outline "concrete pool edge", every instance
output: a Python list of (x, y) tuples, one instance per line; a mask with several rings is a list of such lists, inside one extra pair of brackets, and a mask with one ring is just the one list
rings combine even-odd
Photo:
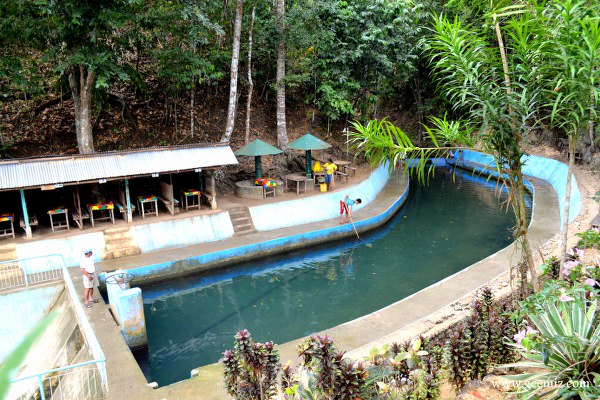
[[(320, 221), (257, 233), (224, 241), (201, 244), (177, 252), (173, 250), (168, 251), (174, 256), (170, 260), (143, 266), (125, 266), (128, 272), (135, 275), (136, 284), (149, 284), (191, 274), (195, 274), (256, 258), (295, 250), (355, 235), (354, 227), (359, 233), (375, 229), (384, 224), (402, 207), (408, 196), (409, 184), (407, 178), (396, 172), (387, 178), (385, 183), (371, 202), (354, 213), (354, 224), (339, 225), (337, 218)], [(104, 272), (100, 274), (101, 282), (105, 280), (106, 273), (116, 269), (111, 265), (119, 265), (119, 269), (123, 269), (118, 260), (104, 262), (99, 264)], [(337, 203), (341, 194), (333, 192), (329, 197), (334, 198)]]
[[(357, 319), (317, 333), (331, 335), (338, 349), (348, 350), (347, 357), (359, 360), (366, 356), (372, 347), (417, 336), (422, 333), (441, 329), (451, 323), (453, 318), (460, 319), (460, 305), (457, 311), (452, 305), (459, 304), (469, 305), (467, 300), (478, 290), (507, 275), (507, 265), (511, 265), (514, 243), (505, 248), (466, 268), (396, 303)], [(545, 181), (541, 182), (535, 178), (527, 177), (535, 192), (532, 219), (529, 230), (531, 245), (540, 245), (551, 239), (560, 229), (558, 206), (558, 200), (552, 185)], [(198, 375), (191, 380), (203, 381), (206, 386), (213, 375), (222, 376), (218, 363), (197, 369)], [(282, 362), (295, 359), (295, 348), (305, 337), (278, 345)], [(166, 393), (170, 393), (182, 382), (163, 387)], [(378, 339), (364, 341), (365, 333), (375, 333)], [(202, 393), (209, 398), (219, 398), (219, 394), (213, 393), (214, 397), (203, 390)], [(393, 318), (393, 314), (403, 314), (401, 322)], [(386, 331), (380, 328), (382, 321), (391, 328)], [(428, 304), (431, 312), (423, 310), (423, 304)], [(219, 392), (222, 383), (212, 389)], [(422, 315), (415, 315), (414, 311), (420, 309)]]
[[(222, 371), (218, 364), (214, 364), (199, 369), (199, 375), (191, 379), (179, 382), (147, 392), (148, 398), (155, 398), (159, 399), (173, 396), (181, 398), (192, 398), (200, 396), (204, 399), (223, 399), (222, 376)], [(536, 212), (530, 228), (531, 232), (535, 231), (539, 222), (543, 225), (548, 223), (540, 212), (537, 202), (542, 201), (544, 196), (548, 195), (547, 187), (544, 191), (536, 190), (536, 195), (533, 200), (536, 204)], [(338, 348), (349, 350), (354, 349), (358, 350), (362, 347), (366, 347), (370, 348), (371, 341), (366, 344), (351, 345), (352, 341), (336, 337), (335, 328), (323, 332), (334, 336)], [(456, 296), (445, 290), (444, 286), (450, 283), (442, 281), (435, 284), (434, 291), (443, 294), (447, 294), (448, 300), (443, 304), (441, 308), (458, 300), (462, 296)], [(427, 314), (425, 317), (412, 315), (410, 312), (405, 315), (407, 322), (394, 330), (387, 335), (397, 334), (401, 331), (417, 321), (421, 321), (425, 318), (432, 314)], [(421, 307), (417, 299), (429, 288), (426, 288), (407, 299), (403, 300), (404, 307), (415, 309)], [(146, 380), (142, 380), (136, 379), (128, 384), (131, 393), (141, 393), (134, 390), (136, 387), (139, 391), (146, 389)], [(494, 259), (498, 262), (498, 254), (503, 252), (503, 257), (509, 255), (509, 247), (467, 268), (470, 271), (477, 271), (476, 265), (480, 263), (489, 261), (489, 259)], [(297, 341), (286, 343), (280, 346), (282, 354), (282, 360), (286, 362), (285, 353), (285, 348), (291, 346), (290, 350), (290, 354), (294, 354), (293, 349), (294, 345)], [(377, 319), (386, 319), (387, 317), (381, 313), (384, 309), (371, 314)], [(485, 276), (484, 285), (499, 274), (492, 276)], [(305, 229), (305, 226), (294, 227), (292, 228), (299, 230)], [(507, 264), (503, 263), (502, 271), (500, 274), (504, 273)], [(377, 331), (380, 339), (386, 333)], [(340, 325), (340, 327), (346, 327), (353, 321)], [(264, 236), (269, 236), (269, 232), (260, 232)], [(546, 231), (548, 227), (541, 227), (541, 230)], [(390, 207), (380, 210), (383, 212)], [(546, 236), (546, 232), (541, 236)], [(355, 330), (353, 334), (358, 334)], [(362, 316), (360, 320), (364, 321)], [(328, 226), (333, 228), (336, 226)]]

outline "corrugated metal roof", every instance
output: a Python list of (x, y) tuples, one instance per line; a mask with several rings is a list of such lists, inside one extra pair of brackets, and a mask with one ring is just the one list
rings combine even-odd
[(59, 184), (71, 184), (79, 182), (145, 175), (156, 173), (165, 173), (234, 164), (239, 164), (230, 146), (226, 144), (215, 144), (213, 145), (189, 146), (148, 149), (124, 152), (98, 153), (90, 155), (79, 155), (49, 158), (25, 159), (18, 159), (0, 162), (0, 190), (19, 189)]

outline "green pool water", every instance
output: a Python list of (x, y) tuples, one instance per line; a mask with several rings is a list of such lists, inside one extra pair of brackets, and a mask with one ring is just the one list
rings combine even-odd
[(161, 386), (188, 378), (192, 369), (218, 361), (223, 351), (232, 347), (235, 331), (248, 328), (256, 341), (286, 342), (352, 320), (398, 301), (452, 274), (497, 251), (510, 243), (514, 218), (502, 210), (494, 186), (468, 172), (457, 170), (454, 179), (449, 169), (439, 169), (427, 185), (412, 184), (408, 202), (391, 221), (382, 228), (361, 236), (364, 241), (349, 239), (231, 267), (216, 273), (194, 276), (142, 288), (148, 336), (148, 351), (135, 355), (148, 380), (157, 382)]

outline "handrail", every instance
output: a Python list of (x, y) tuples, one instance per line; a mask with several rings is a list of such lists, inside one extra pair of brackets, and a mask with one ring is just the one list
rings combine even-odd
[(15, 379), (11, 379), (9, 382), (14, 383), (43, 375), (59, 372), (80, 367), (93, 364), (107, 362), (103, 359), (101, 360), (92, 360), (80, 363), (68, 365), (68, 366), (53, 369), (23, 377)]
[[(81, 330), (92, 353), (94, 360), (67, 366), (38, 373), (28, 377), (11, 380), (11, 382), (16, 382), (37, 377), (41, 385), (41, 376), (51, 373), (75, 368), (86, 365), (96, 364), (101, 378), (102, 389), (106, 398), (109, 394), (106, 366), (106, 358), (103, 352), (96, 336), (81, 304), (62, 254), (47, 254), (49, 255), (31, 257), (3, 262), (0, 262), (0, 264), (19, 262), (35, 259), (52, 258), (57, 257), (60, 261), (59, 269), (62, 269), (64, 283), (70, 298), (77, 319)], [(43, 386), (39, 387), (43, 390)]]

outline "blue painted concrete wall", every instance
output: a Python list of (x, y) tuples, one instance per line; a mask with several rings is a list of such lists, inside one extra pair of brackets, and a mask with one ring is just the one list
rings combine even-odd
[[(204, 254), (184, 260), (179, 260), (155, 264), (128, 270), (131, 273), (135, 275), (138, 281), (142, 281), (146, 278), (166, 275), (187, 270), (198, 270), (205, 265), (225, 260), (229, 260), (276, 249), (302, 244), (317, 243), (331, 237), (354, 235), (352, 224), (344, 224), (329, 228), (275, 239), (213, 253)], [(367, 201), (371, 201), (381, 189), (389, 178), (388, 168), (384, 166), (375, 171), (368, 180), (374, 179), (372, 183), (349, 189), (348, 194), (360, 196)], [(408, 185), (405, 191), (387, 210), (376, 216), (355, 223), (356, 228), (360, 229), (378, 226), (391, 217), (404, 203), (408, 196)], [(330, 218), (339, 217), (339, 192), (324, 195), (329, 197), (335, 207)], [(316, 196), (315, 199), (319, 199), (323, 196)], [(104, 279), (103, 274), (100, 279)], [(361, 191), (357, 192), (359, 187)]]
[(285, 202), (257, 206), (249, 208), (256, 230), (261, 231), (266, 231), (331, 219), (339, 216), (339, 202), (347, 194), (352, 198), (361, 198), (362, 203), (353, 207), (354, 212), (364, 207), (376, 198), (387, 182), (390, 176), (387, 164), (381, 166), (374, 171), (369, 178), (356, 185), (351, 187), (345, 192), (339, 192), (324, 193), (318, 196), (307, 197)]
[(142, 297), (142, 292), (140, 288), (136, 287), (130, 289), (124, 290), (117, 294), (117, 298), (115, 307), (119, 317), (121, 328), (121, 333), (128, 346), (132, 349), (141, 348), (147, 346), (147, 338), (145, 318)]
[[(91, 248), (94, 252), (94, 260), (97, 262), (101, 260), (102, 254), (105, 247), (104, 235), (103, 232), (92, 232), (66, 238), (42, 240), (17, 244), (16, 249), (17, 258), (20, 259), (50, 254), (63, 254), (66, 266), (78, 266), (84, 250)], [(56, 266), (55, 260), (39, 258), (34, 260), (27, 260), (27, 267), (29, 271), (42, 271)], [(49, 262), (53, 265), (48, 264)]]
[[(567, 165), (559, 161), (543, 157), (532, 155), (526, 155), (523, 159), (524, 164), (523, 169), (523, 173), (546, 181), (551, 184), (556, 193), (557, 193), (561, 218), (561, 228), (563, 219), (566, 197), (566, 184), (568, 169)], [(573, 221), (581, 211), (581, 195), (577, 185), (576, 178), (572, 174), (571, 187), (569, 217), (569, 222)], [(482, 153), (465, 150), (463, 156), (465, 163), (475, 163), (490, 166), (494, 166), (494, 161), (492, 156)]]
[(204, 215), (196, 216), (192, 218), (184, 218), (168, 221), (164, 221), (146, 225), (137, 225), (132, 227), (132, 233), (136, 243), (143, 252), (149, 252), (165, 248), (186, 246), (195, 244), (220, 240), (233, 236), (234, 230), (228, 212), (222, 212), (217, 214)]
[(65, 288), (62, 284), (58, 284), (52, 286), (33, 288), (0, 295), (0, 311), (3, 323), (0, 324), (0, 336), (3, 340), (0, 341), (0, 365), (9, 353), (21, 342), (25, 335), (31, 331), (36, 324), (40, 322), (51, 309)]
[[(216, 214), (202, 215), (191, 218), (180, 218), (175, 220), (158, 222), (145, 225), (137, 225), (131, 226), (132, 235), (139, 248), (144, 252), (149, 252), (172, 247), (178, 247), (224, 239), (232, 236), (234, 231), (228, 212), (222, 212)], [(91, 248), (94, 252), (94, 261), (101, 262), (105, 246), (104, 232), (92, 232), (61, 239), (36, 240), (28, 243), (20, 243), (16, 245), (17, 258), (20, 259), (49, 254), (62, 254), (68, 267), (78, 266), (84, 250)], [(48, 265), (48, 260), (41, 258), (27, 261), (28, 271), (45, 271), (56, 265)]]

